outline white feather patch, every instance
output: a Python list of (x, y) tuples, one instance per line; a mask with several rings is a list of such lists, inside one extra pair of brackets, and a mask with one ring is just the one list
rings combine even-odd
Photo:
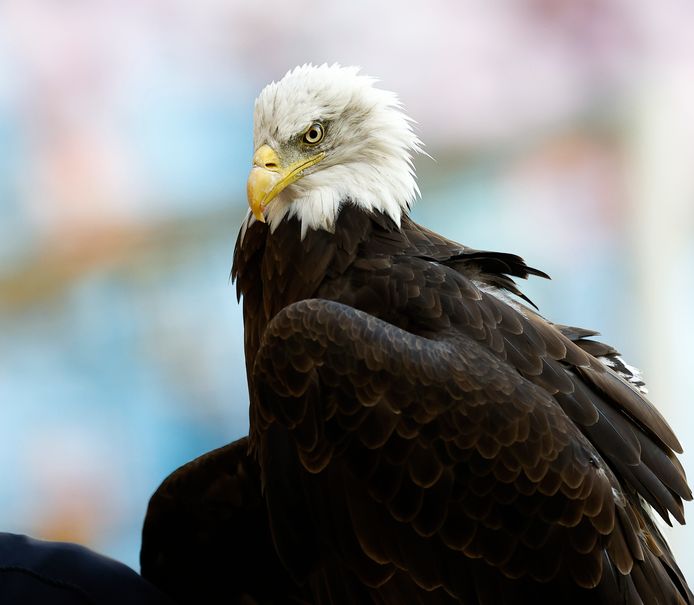
[(648, 389), (644, 382), (642, 372), (637, 368), (627, 363), (620, 355), (610, 357), (598, 357), (599, 361), (629, 383), (630, 385), (643, 394), (648, 394)]
[(493, 296), (512, 307), (522, 315), (527, 318), (529, 309), (512, 297), (505, 291), (495, 286), (477, 280), (473, 280), (474, 285), (480, 290)]
[(385, 213), (399, 226), (403, 212), (408, 210), (419, 195), (412, 159), (413, 153), (422, 152), (422, 144), (412, 129), (412, 120), (406, 116), (395, 94), (375, 87), (373, 78), (359, 74), (359, 68), (325, 64), (320, 66), (304, 65), (291, 70), (278, 82), (271, 83), (260, 94), (255, 104), (254, 149), (267, 143), (281, 155), (301, 153), (296, 139), (314, 120), (326, 123), (325, 148), (325, 157), (317, 164), (306, 170), (303, 176), (280, 193), (267, 207), (266, 218), (273, 232), (284, 218), (297, 217), (302, 224), (302, 236), (310, 229), (332, 231), (342, 203), (352, 203), (365, 209)]

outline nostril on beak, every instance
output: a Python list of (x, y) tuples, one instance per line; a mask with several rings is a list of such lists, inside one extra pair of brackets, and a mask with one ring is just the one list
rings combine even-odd
[(253, 159), (253, 165), (259, 167), (271, 172), (281, 172), (281, 161), (277, 153), (269, 145), (265, 144), (260, 147), (255, 153)]

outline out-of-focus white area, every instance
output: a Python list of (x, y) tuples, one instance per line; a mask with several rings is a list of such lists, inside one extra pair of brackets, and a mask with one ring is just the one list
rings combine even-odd
[[(3, 0), (0, 9), (0, 530), (80, 541), (136, 566), (140, 527), (148, 497), (168, 472), (192, 457), (245, 433), (248, 424), (240, 313), (228, 278), (237, 227), (245, 210), (244, 187), (252, 150), (252, 102), (261, 86), (302, 62), (357, 64), (399, 94), (435, 162), (423, 156), (416, 160), (423, 197), (414, 216), (431, 228), (476, 247), (517, 252), (553, 276), (553, 282), (533, 281), (524, 288), (547, 316), (559, 322), (599, 329), (632, 363), (643, 368), (653, 399), (674, 425), (685, 448), (684, 465), (694, 476), (694, 424), (691, 419), (694, 270), (694, 5), (683, 0), (654, 3), (607, 0), (434, 1), (415, 6), (395, 1), (249, 3), (241, 0)], [(694, 525), (674, 530), (671, 541), (686, 576), (694, 580)]]

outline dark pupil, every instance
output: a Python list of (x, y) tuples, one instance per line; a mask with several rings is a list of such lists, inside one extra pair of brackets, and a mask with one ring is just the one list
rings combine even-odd
[(311, 141), (315, 140), (319, 137), (319, 133), (320, 134), (318, 130), (314, 128), (309, 131), (309, 137), (308, 137)]

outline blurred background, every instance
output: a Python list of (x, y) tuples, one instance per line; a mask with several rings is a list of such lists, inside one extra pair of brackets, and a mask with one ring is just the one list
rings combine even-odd
[[(261, 88), (299, 62), (356, 64), (398, 93), (434, 160), (421, 155), (416, 161), (423, 197), (413, 215), (427, 226), (474, 247), (516, 252), (554, 277), (552, 283), (536, 279), (523, 287), (545, 315), (559, 322), (597, 329), (635, 365), (643, 368), (652, 396), (676, 429), (685, 447), (684, 465), (694, 477), (694, 425), (690, 412), (694, 381), (691, 350), (694, 321), (694, 5), (684, 0), (652, 3), (623, 0), (434, 0), (420, 5), (388, 1), (254, 3), (233, 0), (1, 0), (0, 9), (0, 530), (83, 543), (137, 567), (140, 528), (150, 494), (177, 465), (247, 432), (247, 404), (240, 311), (229, 277), (234, 242), (245, 207), (245, 179), (252, 160), (252, 101)], [(676, 528), (671, 541), (687, 576), (694, 582), (694, 508), (687, 506), (691, 528)]]

